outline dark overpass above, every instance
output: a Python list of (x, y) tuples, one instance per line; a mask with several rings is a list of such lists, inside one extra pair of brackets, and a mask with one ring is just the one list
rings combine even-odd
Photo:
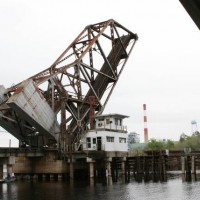
[(200, 0), (179, 0), (192, 19), (195, 23), (200, 30)]

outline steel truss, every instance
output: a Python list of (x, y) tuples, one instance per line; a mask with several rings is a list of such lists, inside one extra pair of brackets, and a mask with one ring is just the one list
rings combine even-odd
[[(116, 85), (132, 50), (138, 38), (137, 35), (127, 29), (117, 22), (112, 19), (110, 20), (91, 25), (86, 26), (83, 30), (67, 48), (56, 60), (50, 67), (31, 77), (27, 80), (32, 80), (52, 109), (55, 114), (55, 116), (60, 125), (59, 135), (58, 139), (47, 134), (40, 133), (32, 124), (28, 123), (24, 120), (20, 119), (20, 115), (9, 108), (7, 111), (2, 112), (1, 116), (9, 118), (10, 122), (13, 120), (15, 124), (19, 125), (15, 134), (10, 130), (11, 133), (21, 140), (30, 145), (36, 145), (36, 140), (34, 139), (30, 140), (30, 132), (33, 139), (38, 135), (42, 135), (39, 144), (37, 139), (37, 145), (41, 146), (48, 145), (57, 144), (59, 149), (65, 152), (80, 150), (80, 137), (89, 129), (94, 129), (94, 116), (102, 113)], [(14, 94), (20, 85), (19, 83), (13, 87), (7, 89), (8, 94), (8, 98)]]

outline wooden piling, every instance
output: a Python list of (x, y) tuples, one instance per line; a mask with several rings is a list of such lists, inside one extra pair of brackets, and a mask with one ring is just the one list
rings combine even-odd
[(192, 174), (196, 174), (196, 169), (195, 156), (192, 156), (191, 163), (192, 167), (191, 165), (192, 170)]
[(181, 166), (182, 174), (185, 174), (185, 156), (182, 156), (181, 159)]

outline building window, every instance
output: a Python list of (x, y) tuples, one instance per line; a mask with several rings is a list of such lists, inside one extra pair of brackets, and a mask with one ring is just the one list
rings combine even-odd
[(98, 123), (98, 127), (102, 127), (104, 125), (102, 123)]
[(107, 142), (114, 142), (114, 137), (111, 137), (107, 136), (106, 138)]
[(91, 148), (91, 138), (89, 136), (87, 139), (87, 148)]
[(96, 144), (96, 138), (93, 138), (93, 144)]
[(106, 119), (106, 124), (110, 124), (110, 120), (108, 119)]
[(105, 119), (101, 118), (99, 119), (98, 120), (98, 127), (103, 127), (104, 125), (104, 120)]
[(119, 143), (126, 143), (126, 138), (119, 138)]
[(122, 119), (115, 118), (115, 125), (117, 125), (121, 126), (122, 124)]

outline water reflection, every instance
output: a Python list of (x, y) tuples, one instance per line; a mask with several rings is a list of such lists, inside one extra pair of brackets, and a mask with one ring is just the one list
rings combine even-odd
[[(129, 176), (123, 175), (114, 178), (110, 176), (99, 179), (98, 182), (100, 182), (105, 185), (111, 185), (118, 182), (123, 183), (129, 183), (134, 181), (138, 183), (142, 183), (143, 182), (147, 183), (151, 182), (156, 183), (161, 183), (166, 182), (171, 179), (180, 178), (182, 178), (182, 182), (191, 182), (200, 181), (200, 174), (195, 174), (187, 173), (183, 174), (179, 172), (172, 172), (174, 171), (163, 174), (149, 173), (141, 174), (143, 173), (133, 173)], [(97, 182), (93, 179), (91, 180), (90, 181), (90, 185), (93, 185)]]
[(196, 174), (186, 173), (184, 174), (182, 174), (182, 181), (185, 182), (194, 182), (200, 180), (200, 176)]
[(149, 181), (157, 182), (166, 182), (169, 175), (165, 174), (148, 173), (133, 173), (128, 176), (126, 174), (124, 175), (119, 176), (116, 180), (116, 178), (112, 178), (113, 182), (117, 182), (119, 181), (123, 183), (129, 183), (129, 182), (134, 180), (135, 181), (139, 183), (144, 182), (151, 182)]
[(185, 181), (188, 177), (180, 173), (178, 174), (171, 173), (160, 176), (159, 174), (152, 174), (131, 174), (129, 182), (125, 181), (126, 179), (124, 175), (120, 177), (117, 182), (113, 182), (111, 176), (106, 177), (103, 181), (100, 180), (96, 181), (92, 179), (88, 181), (70, 181), (66, 182), (58, 181), (19, 181), (8, 184), (5, 183), (0, 185), (0, 200), (28, 200), (26, 199), (35, 200), (53, 200), (57, 199), (62, 200), (120, 200), (137, 200), (170, 199), (199, 199), (200, 193), (199, 185), (200, 177), (199, 175), (191, 175), (189, 181)]
[(167, 175), (165, 174), (154, 174), (148, 173), (146, 174), (135, 174), (134, 177), (137, 182), (144, 182), (142, 181), (147, 182), (151, 182), (149, 181), (156, 182), (166, 182), (167, 180)]

